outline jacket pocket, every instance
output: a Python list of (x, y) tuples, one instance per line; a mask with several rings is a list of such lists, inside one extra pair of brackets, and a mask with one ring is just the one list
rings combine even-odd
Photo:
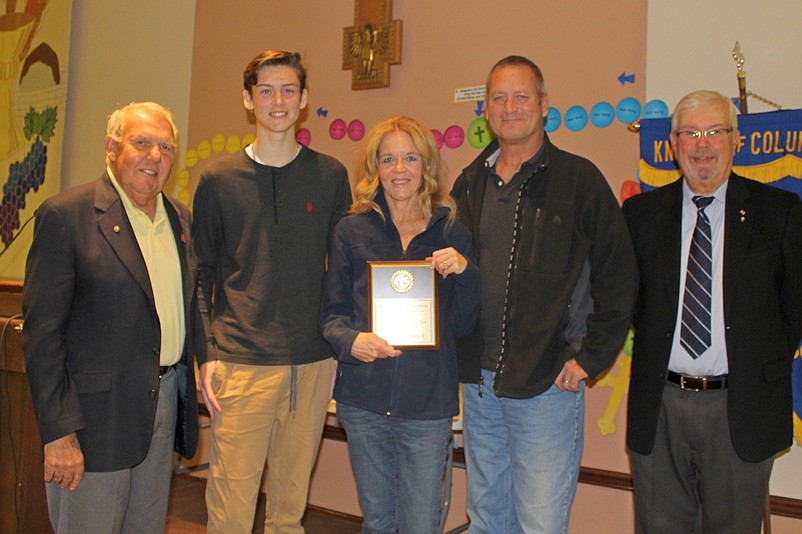
[(525, 220), (521, 226), (521, 253), (518, 257), (519, 265), (523, 270), (547, 274), (564, 274), (573, 270), (577, 261), (583, 261), (592, 243), (578, 231), (575, 225), (573, 204), (569, 202), (553, 202), (542, 209), (536, 209), (530, 219)]
[(112, 384), (112, 372), (82, 372), (80, 373), (75, 373), (72, 377), (79, 394), (86, 394), (106, 392), (111, 390)]
[(764, 378), (767, 383), (790, 378), (792, 371), (792, 366), (790, 361), (786, 358), (780, 358), (768, 362), (764, 365), (763, 370)]

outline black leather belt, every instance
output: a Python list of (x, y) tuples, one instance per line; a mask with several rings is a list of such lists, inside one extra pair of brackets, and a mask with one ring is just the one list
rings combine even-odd
[(667, 378), (668, 382), (678, 385), (681, 389), (694, 391), (707, 390), (724, 389), (728, 387), (728, 379), (727, 375), (707, 377), (705, 376), (693, 376), (677, 373), (669, 370)]
[(159, 377), (160, 379), (169, 372), (169, 370), (173, 369), (176, 365), (172, 365), (170, 366), (160, 366), (159, 371)]

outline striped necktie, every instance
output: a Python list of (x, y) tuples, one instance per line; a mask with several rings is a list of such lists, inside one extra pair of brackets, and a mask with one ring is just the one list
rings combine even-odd
[(695, 360), (711, 346), (711, 304), (712, 274), (712, 236), (710, 223), (704, 209), (712, 203), (715, 197), (704, 197), (696, 195), (692, 198), (697, 207), (697, 221), (693, 236), (688, 259), (683, 304), (680, 340), (682, 346)]

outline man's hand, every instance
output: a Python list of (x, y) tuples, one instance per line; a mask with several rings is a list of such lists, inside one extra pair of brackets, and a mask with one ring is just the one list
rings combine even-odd
[(211, 379), (217, 360), (211, 360), (202, 364), (200, 368), (200, 383), (203, 399), (211, 420), (215, 418), (216, 413), (220, 413), (222, 412), (211, 385)]
[(72, 433), (48, 443), (44, 445), (44, 479), (45, 483), (54, 482), (64, 489), (69, 487), (70, 491), (77, 489), (84, 476), (84, 458), (76, 434)]
[(560, 390), (578, 392), (579, 390), (579, 383), (589, 376), (576, 361), (574, 358), (565, 363), (562, 370), (555, 381), (555, 384)]

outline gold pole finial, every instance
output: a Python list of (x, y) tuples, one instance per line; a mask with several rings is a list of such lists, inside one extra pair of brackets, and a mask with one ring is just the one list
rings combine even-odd
[(741, 114), (748, 114), (747, 102), (746, 75), (743, 67), (745, 60), (738, 41), (736, 41), (732, 53), (733, 60), (735, 61), (738, 73), (737, 75), (739, 91), (740, 110)]

